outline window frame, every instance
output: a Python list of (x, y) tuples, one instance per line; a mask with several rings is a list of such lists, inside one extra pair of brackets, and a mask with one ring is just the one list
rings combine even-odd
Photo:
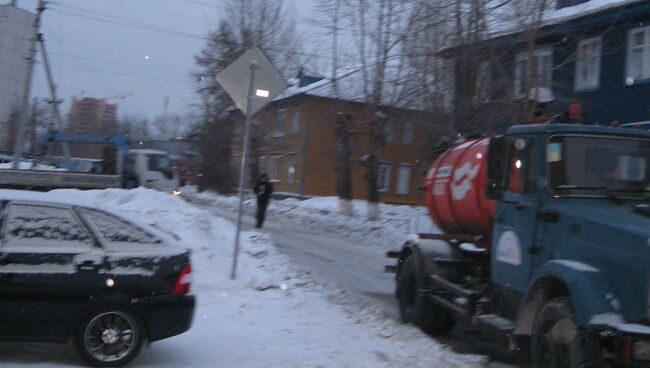
[(285, 136), (286, 132), (285, 128), (286, 122), (287, 108), (281, 108), (276, 110), (274, 121), (273, 130), (273, 138)]
[[(633, 85), (637, 83), (650, 80), (650, 26), (643, 27), (639, 27), (631, 29), (628, 32), (626, 50), (626, 60), (625, 83), (628, 85)], [(632, 59), (633, 51), (641, 46), (641, 63), (640, 78), (634, 78), (631, 72), (632, 66)], [(639, 46), (633, 46), (633, 41), (636, 34), (643, 34), (643, 43)]]
[(260, 174), (261, 173), (266, 173), (267, 170), (266, 169), (267, 157), (269, 156), (265, 155), (259, 155), (257, 161), (257, 168)]
[[(530, 78), (533, 66), (528, 57), (529, 52), (527, 51), (516, 53), (515, 57), (514, 76), (514, 95), (518, 98), (522, 98), (526, 96), (526, 91), (523, 90), (525, 77)], [(536, 61), (534, 66), (538, 69), (541, 64), (537, 61), (545, 56), (549, 56), (550, 66), (549, 70), (542, 74), (537, 72), (536, 80), (537, 82), (535, 86), (531, 85), (530, 88), (538, 88), (545, 87), (553, 90), (553, 48), (549, 46), (550, 47), (541, 47), (534, 50), (532, 56)], [(548, 82), (548, 86), (544, 83), (540, 84), (539, 81)], [(529, 70), (523, 70), (524, 67)]]
[[(395, 192), (396, 194), (406, 196), (410, 194), (411, 178), (413, 165), (406, 163), (399, 163), (397, 173), (396, 188)], [(406, 177), (407, 182), (406, 183), (406, 191), (402, 193), (401, 191), (400, 193), (400, 180), (402, 171), (400, 171), (404, 168), (408, 168), (408, 174)]]
[[(382, 193), (386, 193), (390, 191), (390, 186), (392, 171), (392, 163), (385, 161), (383, 161), (378, 164), (377, 175), (377, 188), (378, 192)], [(384, 181), (382, 181), (381, 170), (382, 167), (387, 167), (387, 173)]]
[(474, 97), (476, 102), (480, 102), (485, 103), (491, 101), (490, 91), (489, 87), (492, 79), (491, 72), (492, 68), (492, 64), (490, 60), (484, 60), (479, 63), (478, 70), (476, 76), (476, 81)]
[[(581, 40), (578, 44), (577, 49), (575, 72), (575, 91), (595, 90), (599, 89), (601, 76), (602, 64), (602, 37), (598, 36)], [(582, 80), (582, 69), (583, 67), (587, 69), (589, 75), (586, 79)], [(596, 43), (596, 55), (591, 55), (591, 45)], [(581, 48), (586, 47), (586, 52), (584, 60), (581, 57)], [(594, 57), (597, 60), (593, 71), (591, 68), (591, 61)]]
[[(291, 152), (287, 153), (286, 168), (286, 183), (289, 184), (294, 184), (295, 182), (295, 177), (297, 162), (297, 154), (296, 150)], [(290, 164), (291, 158), (293, 158), (293, 162), (294, 172), (292, 173), (289, 171), (291, 168)]]
[[(271, 164), (268, 175), (271, 179), (280, 181), (280, 179), (282, 162), (282, 155), (271, 155), (270, 154)], [(275, 168), (276, 164), (277, 162), (277, 168), (276, 166)]]
[(401, 142), (402, 145), (408, 145), (413, 144), (415, 135), (415, 123), (411, 121), (407, 122), (403, 125), (402, 133)]
[(291, 134), (294, 135), (298, 135), (300, 132), (301, 121), (302, 111), (302, 106), (300, 105), (295, 105), (292, 110), (291, 130)]

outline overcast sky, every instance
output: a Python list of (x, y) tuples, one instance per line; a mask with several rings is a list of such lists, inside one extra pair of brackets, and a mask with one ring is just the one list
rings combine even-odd
[[(189, 35), (203, 36), (216, 27), (221, 11), (221, 0), (52, 0), (43, 17), (43, 32), (60, 98), (64, 98), (63, 111), (67, 112), (72, 96), (112, 98), (111, 102), (118, 103), (118, 114), (152, 118), (163, 113), (164, 97), (169, 96), (169, 112), (184, 113), (197, 100), (193, 92), (194, 86), (189, 76), (193, 66), (193, 57), (205, 43), (202, 39), (129, 27), (119, 23), (134, 21)], [(302, 34), (314, 34), (318, 30), (308, 25), (313, 18), (314, 0), (285, 0), (285, 5), (293, 16), (302, 20), (297, 24)], [(44, 98), (49, 96), (42, 66), (38, 64), (35, 70), (32, 96)], [(18, 6), (33, 12), (37, 0), (18, 0)], [(93, 18), (105, 19), (110, 16), (110, 23)], [(0, 3), (8, 3), (8, 0), (0, 0)]]

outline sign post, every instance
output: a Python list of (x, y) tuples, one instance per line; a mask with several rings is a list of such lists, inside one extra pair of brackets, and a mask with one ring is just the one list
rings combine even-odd
[[(217, 80), (239, 108), (246, 116), (244, 131), (242, 154), (239, 182), (239, 203), (233, 260), (230, 278), (235, 280), (236, 274), (240, 244), (241, 228), (244, 206), (244, 190), (246, 179), (250, 147), (251, 129), (251, 120), (252, 116), (288, 87), (280, 75), (259, 48), (253, 48), (240, 57), (217, 76)], [(248, 86), (241, 81), (248, 81)]]

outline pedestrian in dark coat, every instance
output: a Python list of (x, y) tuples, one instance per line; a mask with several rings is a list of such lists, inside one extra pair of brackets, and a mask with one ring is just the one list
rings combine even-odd
[(257, 221), (256, 228), (261, 228), (265, 219), (265, 214), (269, 201), (270, 197), (273, 192), (273, 186), (271, 182), (269, 182), (267, 175), (263, 173), (260, 177), (254, 188), (254, 192), (257, 196)]

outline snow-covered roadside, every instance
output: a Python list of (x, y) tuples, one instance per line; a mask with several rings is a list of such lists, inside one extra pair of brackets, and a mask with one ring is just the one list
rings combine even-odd
[[(313, 229), (356, 241), (371, 246), (380, 246), (387, 249), (398, 247), (413, 233), (439, 232), (429, 217), (426, 208), (413, 206), (380, 204), (380, 219), (376, 221), (370, 221), (365, 217), (366, 201), (360, 200), (352, 200), (354, 216), (349, 216), (338, 214), (338, 197), (315, 197), (304, 200), (289, 198), (282, 200), (272, 200), (267, 211), (268, 222)], [(194, 187), (185, 187), (182, 195), (191, 200), (197, 200), (234, 211), (238, 208), (238, 197), (221, 195), (211, 192), (198, 193)], [(248, 212), (254, 211), (255, 203), (254, 199), (250, 198), (244, 201)]]
[[(354, 299), (344, 298), (348, 304), (342, 307), (329, 302), (327, 298), (337, 298), (343, 291), (329, 289), (314, 283), (308, 275), (299, 273), (283, 255), (277, 253), (264, 235), (254, 232), (244, 233), (237, 281), (229, 280), (234, 228), (232, 224), (182, 200), (162, 193), (140, 188), (133, 190), (76, 191), (70, 190), (54, 191), (55, 195), (80, 197), (92, 204), (135, 218), (174, 233), (180, 238), (178, 244), (192, 249), (193, 275), (193, 289), (199, 300), (193, 328), (185, 334), (153, 344), (144, 350), (132, 366), (139, 367), (434, 367), (484, 366), (484, 357), (457, 354), (424, 335), (417, 329), (382, 317), (372, 306), (354, 303)], [(0, 363), (4, 367), (40, 366), (45, 367), (75, 366), (77, 362), (68, 355), (44, 355), (28, 347), (23, 351), (8, 351), (0, 347)]]

